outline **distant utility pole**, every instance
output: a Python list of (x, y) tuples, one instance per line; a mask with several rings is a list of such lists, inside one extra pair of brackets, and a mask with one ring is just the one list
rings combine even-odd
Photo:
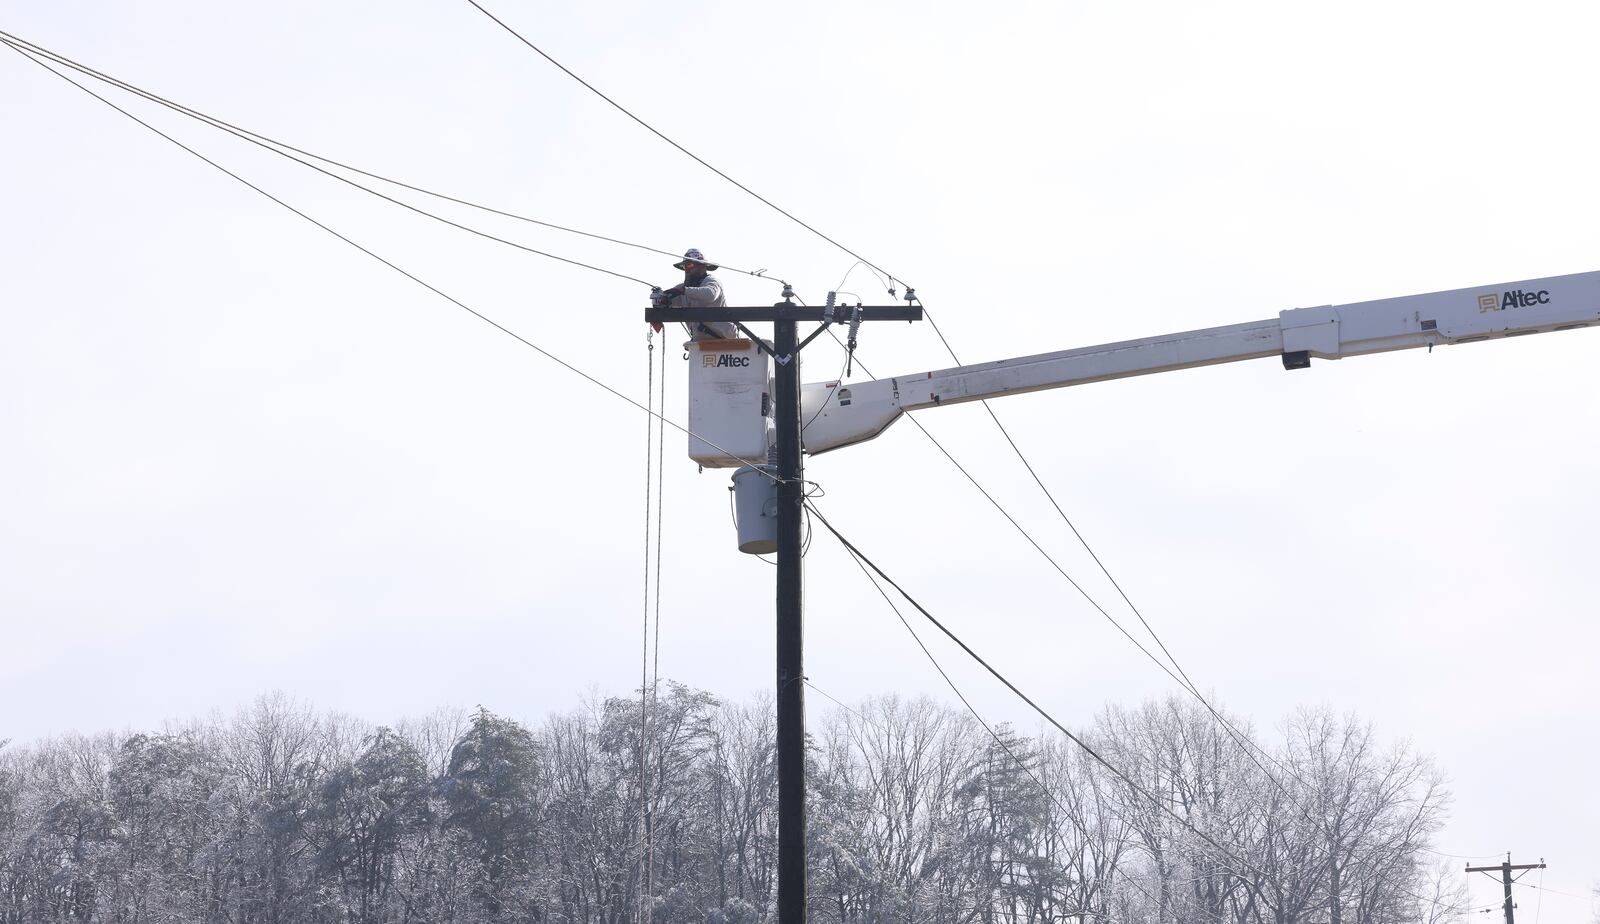
[(1465, 867), (1468, 873), (1479, 872), (1490, 874), (1496, 871), (1500, 872), (1504, 891), (1504, 915), (1506, 924), (1514, 924), (1514, 904), (1512, 896), (1512, 885), (1520, 876), (1512, 877), (1513, 871), (1520, 871), (1524, 874), (1530, 870), (1547, 868), (1543, 860), (1536, 864), (1513, 865), (1510, 861), (1510, 856), (1508, 852), (1506, 861), (1497, 866)]
[[(773, 408), (777, 520), (776, 614), (777, 692), (776, 758), (778, 782), (778, 924), (804, 924), (806, 917), (806, 871), (805, 750), (802, 593), (803, 511), (805, 499), (801, 436), (799, 352), (831, 324), (851, 323), (852, 348), (856, 327), (861, 321), (920, 320), (924, 312), (919, 306), (845, 307), (804, 307), (793, 304), (794, 291), (785, 285), (783, 302), (767, 308), (668, 308), (659, 303), (647, 310), (645, 321), (656, 323), (731, 321), (774, 359)], [(744, 322), (773, 321), (774, 339), (770, 344), (749, 331)], [(805, 340), (799, 340), (797, 325), (804, 320), (821, 323)], [(906, 290), (908, 303), (914, 293)]]

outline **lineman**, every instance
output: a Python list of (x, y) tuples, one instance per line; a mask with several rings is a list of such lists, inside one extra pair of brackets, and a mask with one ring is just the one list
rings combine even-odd
[[(663, 290), (661, 296), (668, 304), (676, 307), (695, 308), (727, 307), (721, 284), (710, 272), (720, 268), (717, 264), (709, 263), (698, 248), (690, 248), (674, 266), (684, 272), (684, 282)], [(693, 341), (734, 338), (738, 336), (736, 327), (732, 322), (721, 321), (717, 322), (700, 322), (685, 325)]]

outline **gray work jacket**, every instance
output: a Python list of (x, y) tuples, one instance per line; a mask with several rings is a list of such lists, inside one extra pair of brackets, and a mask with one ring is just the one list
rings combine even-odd
[[(678, 307), (697, 308), (727, 307), (722, 287), (713, 275), (707, 273), (697, 286), (685, 285), (682, 296), (678, 301)], [(684, 325), (693, 341), (716, 339), (731, 339), (739, 336), (736, 326), (731, 322), (698, 322)]]

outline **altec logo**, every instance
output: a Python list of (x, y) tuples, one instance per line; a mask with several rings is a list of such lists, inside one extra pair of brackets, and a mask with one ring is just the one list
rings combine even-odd
[(706, 368), (721, 367), (750, 367), (750, 357), (730, 354), (723, 354), (707, 353), (702, 356), (702, 366)]
[(1499, 293), (1485, 293), (1478, 297), (1480, 313), (1504, 310), (1511, 308), (1524, 308), (1549, 303), (1550, 297), (1548, 290), (1540, 290), (1533, 292), (1518, 289)]

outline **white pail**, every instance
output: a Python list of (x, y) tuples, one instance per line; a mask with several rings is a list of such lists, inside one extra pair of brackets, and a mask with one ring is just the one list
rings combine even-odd
[(777, 514), (776, 469), (770, 466), (744, 466), (733, 474), (735, 508), (739, 551), (751, 554), (769, 554), (777, 551)]

